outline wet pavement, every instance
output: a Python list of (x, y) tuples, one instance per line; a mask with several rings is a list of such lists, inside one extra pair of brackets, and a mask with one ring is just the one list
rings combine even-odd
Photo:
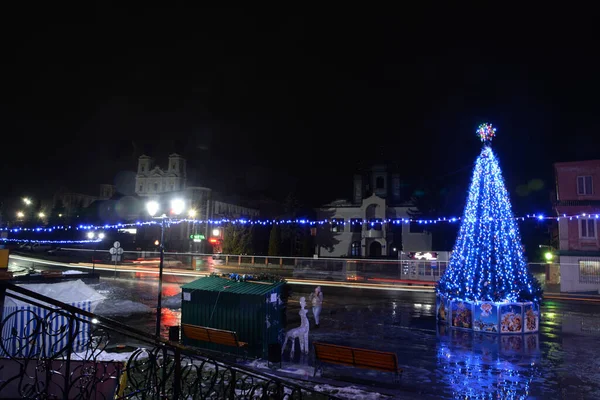
[[(314, 329), (312, 313), (307, 314), (311, 323), (310, 340), (398, 353), (399, 365), (405, 370), (399, 384), (394, 384), (392, 374), (349, 368), (326, 366), (324, 376), (316, 379), (316, 384), (325, 385), (329, 382), (346, 382), (396, 398), (542, 399), (600, 399), (600, 304), (582, 301), (547, 301), (541, 308), (540, 334), (501, 337), (446, 329), (435, 324), (435, 297), (430, 293), (395, 292), (380, 290), (337, 288), (324, 288), (324, 302), (320, 328)], [(154, 329), (157, 285), (153, 280), (103, 278), (95, 288), (109, 299), (100, 304), (96, 312), (152, 333)], [(180, 285), (186, 282), (170, 282), (163, 285), (164, 306), (162, 324), (165, 337), (168, 325), (179, 325)], [(299, 379), (312, 379), (312, 355), (300, 355), (297, 347), (295, 360), (289, 360), (288, 350), (279, 373), (291, 375)], [(288, 310), (288, 330), (300, 325), (298, 298), (309, 294), (311, 287), (294, 286)], [(255, 362), (257, 368), (266, 368), (265, 363)]]

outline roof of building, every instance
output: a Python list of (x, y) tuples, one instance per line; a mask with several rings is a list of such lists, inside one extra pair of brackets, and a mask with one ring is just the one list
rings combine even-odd
[(574, 161), (558, 162), (554, 163), (554, 167), (561, 166), (567, 166), (588, 165), (595, 165), (600, 164), (600, 160), (582, 160), (580, 161)]
[(224, 292), (247, 295), (265, 295), (271, 292), (275, 288), (284, 284), (281, 282), (274, 283), (270, 282), (261, 282), (255, 281), (239, 282), (223, 278), (210, 276), (198, 279), (182, 286), (182, 289), (220, 292)]

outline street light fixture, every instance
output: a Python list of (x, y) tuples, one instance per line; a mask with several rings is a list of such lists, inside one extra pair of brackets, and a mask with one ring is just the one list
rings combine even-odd
[(25, 215), (22, 211), (18, 211), (16, 215), (18, 216), (16, 217), (21, 219), (25, 217)]
[[(99, 243), (103, 238), (104, 240), (105, 234), (101, 232), (97, 234), (97, 236), (98, 240), (96, 241), (93, 249), (92, 262), (92, 273), (96, 272), (95, 271), (95, 252), (97, 249)], [(89, 240), (93, 240), (96, 236), (96, 233), (91, 231), (86, 234), (86, 235)]]
[(44, 214), (46, 213), (40, 212), (38, 213), (38, 217), (42, 219), (45, 218), (46, 215)]
[(555, 248), (551, 246), (547, 245), (539, 245), (539, 248), (545, 248), (549, 249), (543, 254), (543, 256), (547, 263), (551, 263), (554, 257)]
[[(164, 239), (165, 221), (168, 216), (164, 213), (158, 217), (155, 217), (161, 207), (157, 201), (149, 201), (146, 205), (146, 209), (151, 217), (161, 219), (161, 232), (159, 244), (160, 257), (159, 268), (159, 281), (158, 290), (157, 313), (155, 334), (157, 338), (160, 338), (161, 319), (162, 311), (162, 284), (163, 278), (164, 256)], [(171, 202), (171, 214), (180, 215), (185, 210), (185, 202), (181, 199), (173, 199)]]
[(171, 209), (172, 213), (176, 215), (180, 215), (184, 210), (185, 206), (185, 202), (181, 199), (173, 199), (171, 202)]
[(23, 201), (26, 205), (30, 205), (32, 204), (32, 200), (26, 197), (24, 199), (23, 197)]
[(197, 215), (197, 211), (194, 209), (190, 209), (188, 212), (188, 216), (192, 218), (193, 218)]

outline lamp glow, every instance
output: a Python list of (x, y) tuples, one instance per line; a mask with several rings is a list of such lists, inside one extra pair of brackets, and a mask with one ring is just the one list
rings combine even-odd
[(104, 239), (105, 235), (104, 233), (99, 233), (98, 236), (99, 239)]
[(154, 201), (149, 201), (146, 205), (147, 210), (150, 216), (154, 217), (157, 213), (159, 209), (159, 205), (158, 202)]
[(171, 202), (171, 208), (172, 212), (176, 215), (179, 215), (184, 211), (185, 205), (184, 201), (181, 199), (173, 199)]
[(197, 213), (195, 209), (190, 209), (188, 213), (189, 217), (193, 218), (195, 217)]
[(89, 239), (93, 239), (95, 235), (93, 232), (88, 232), (87, 234), (87, 238)]
[(17, 217), (20, 218), (24, 218), (25, 215), (22, 211), (18, 211), (17, 213)]

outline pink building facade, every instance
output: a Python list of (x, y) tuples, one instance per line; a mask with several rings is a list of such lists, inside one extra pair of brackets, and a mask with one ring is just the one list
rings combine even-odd
[(600, 209), (600, 159), (574, 162), (555, 163), (556, 191), (557, 196), (555, 206), (555, 210), (559, 219), (559, 248), (561, 275), (561, 291), (566, 292), (600, 291), (600, 236), (598, 232)]

